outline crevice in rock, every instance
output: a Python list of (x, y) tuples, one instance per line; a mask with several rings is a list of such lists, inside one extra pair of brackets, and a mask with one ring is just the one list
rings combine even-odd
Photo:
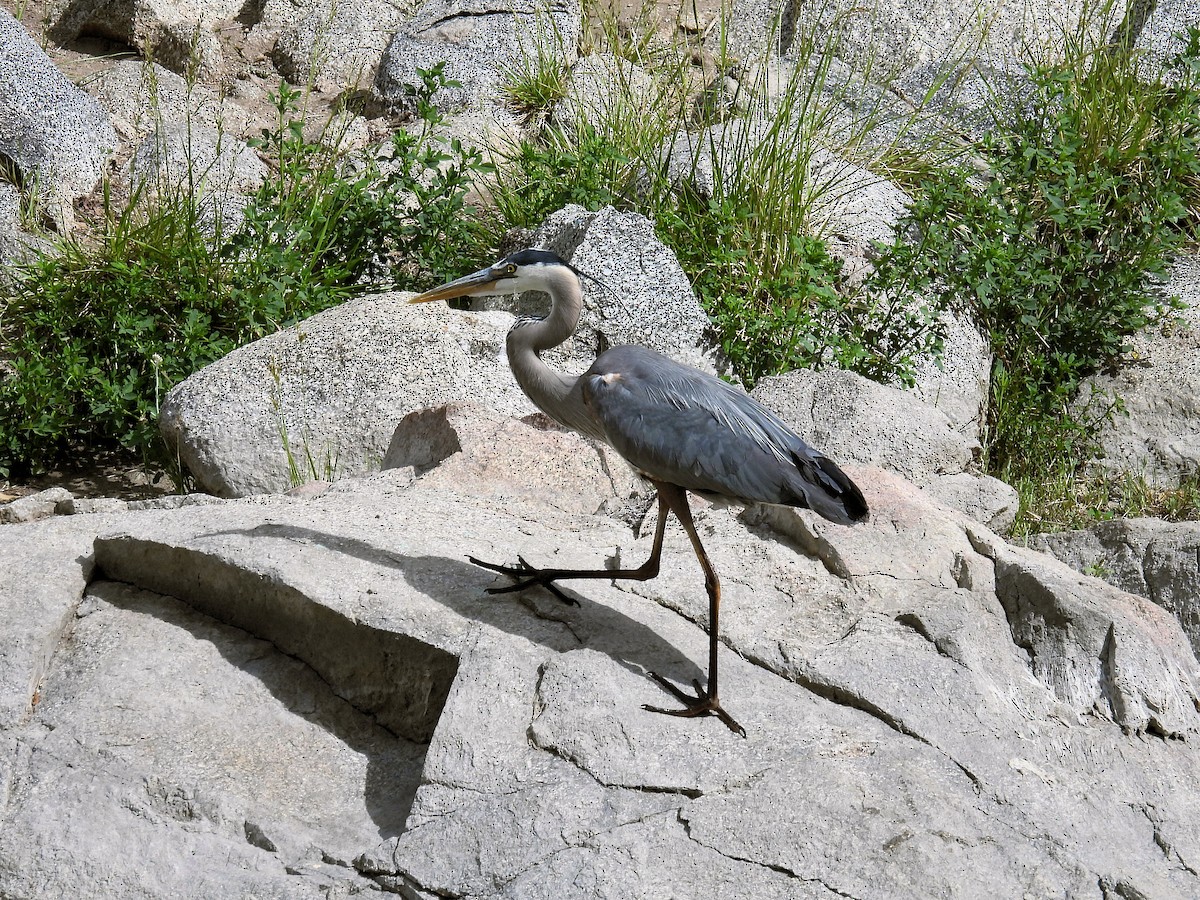
[(845, 892), (831, 885), (821, 878), (803, 876), (785, 866), (778, 864), (741, 856), (727, 852), (721, 848), (701, 840), (692, 834), (690, 823), (680, 810), (679, 821), (687, 838), (695, 843), (712, 851), (729, 860), (760, 867), (775, 872), (804, 883), (818, 884), (832, 893), (850, 900), (860, 900), (856, 896)]
[(569, 753), (559, 747), (541, 742), (532, 723), (527, 730), (527, 740), (532, 748), (548, 753), (568, 763), (591, 778), (602, 787), (627, 790), (649, 794), (661, 794), (685, 797), (689, 799), (697, 799), (705, 794), (699, 789), (649, 785), (642, 785), (619, 782), (612, 782), (604, 780)]
[[(456, 656), (406, 635), (357, 622), (313, 600), (295, 588), (198, 551), (123, 536), (97, 539), (95, 575), (180, 599), (201, 613), (250, 633), (309, 666), (330, 686), (333, 693), (389, 731), (419, 743), (428, 743), (446, 701), (459, 664)], [(130, 560), (141, 556), (140, 564)]]
[(1100, 694), (1108, 704), (1109, 708), (1107, 712), (1112, 721), (1119, 723), (1125, 722), (1127, 713), (1124, 700), (1115, 684), (1116, 668), (1116, 638), (1114, 625), (1110, 624), (1100, 653)]
[(797, 671), (792, 678), (795, 682), (823, 699), (870, 715), (900, 734), (913, 739), (945, 755), (972, 783), (977, 793), (983, 791), (983, 781), (964, 764), (920, 734), (907, 727), (897, 719), (865, 698), (841, 687), (806, 677)]
[(905, 726), (894, 717), (864, 698), (838, 686), (814, 680), (796, 672), (796, 683), (827, 701), (863, 712), (875, 718), (902, 735), (916, 739), (925, 744), (930, 744), (926, 739)]
[(933, 646), (938, 654), (963, 668), (968, 669), (956, 656), (948, 651), (945, 646), (945, 641), (934, 638), (929, 632), (920, 616), (911, 612), (906, 612), (895, 616), (894, 621), (898, 624), (910, 629)]

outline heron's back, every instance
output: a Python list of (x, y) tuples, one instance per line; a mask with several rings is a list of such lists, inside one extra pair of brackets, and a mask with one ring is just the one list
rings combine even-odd
[(622, 345), (603, 353), (581, 378), (583, 399), (609, 443), (637, 469), (652, 479), (675, 484), (699, 494), (743, 504), (758, 502), (809, 508), (835, 522), (846, 525), (865, 519), (869, 511), (864, 497), (852, 480), (832, 461), (808, 445), (781, 420), (739, 388), (646, 348)]

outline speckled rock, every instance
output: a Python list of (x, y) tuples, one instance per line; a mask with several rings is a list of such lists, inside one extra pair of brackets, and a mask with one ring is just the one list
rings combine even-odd
[(504, 338), (513, 317), (503, 312), (467, 313), (438, 304), (407, 306), (407, 294), (387, 294), (355, 300), (239, 349), (180, 383), (165, 397), (159, 425), (165, 438), (206, 491), (225, 497), (284, 490), (292, 485), (292, 465), (300, 480), (357, 474), (379, 468), (398, 422), (409, 412), (455, 400), (480, 401), (501, 413), (520, 416), (537, 411), (518, 389), (504, 360)]
[(578, 0), (549, 0), (526, 4), (509, 2), (490, 3), (485, 0), (428, 0), (389, 43), (381, 61), (375, 83), (376, 91), (384, 105), (398, 112), (415, 113), (411, 87), (421, 83), (419, 72), (444, 62), (446, 76), (460, 85), (439, 90), (432, 101), (446, 113), (494, 102), (504, 67), (511, 67), (525, 54), (535, 54), (539, 33), (556, 35), (562, 46), (565, 63), (573, 63), (581, 29), (581, 10)]
[(116, 134), (103, 108), (62, 74), (25, 29), (8, 11), (0, 8), (0, 153), (14, 161), (25, 184), (38, 188), (52, 218), (65, 227), (73, 220), (72, 201), (90, 192), (99, 180), (109, 156), (116, 145)]
[(191, 74), (207, 82), (217, 82), (226, 72), (228, 63), (216, 31), (219, 26), (237, 19), (245, 7), (241, 0), (132, 0), (127, 4), (115, 4), (99, 0), (74, 0), (76, 2), (53, 4), (47, 26), (47, 34), (60, 45), (68, 44), (85, 34), (102, 34), (127, 43), (167, 68), (181, 75)]
[(378, 0), (378, 2), (329, 4), (320, 2), (303, 4), (296, 17), (283, 26), (273, 47), (272, 59), (280, 73), (294, 84), (303, 85), (311, 83), (321, 90), (334, 92), (368, 86), (374, 81), (385, 49), (405, 19), (419, 4), (402, 0)]

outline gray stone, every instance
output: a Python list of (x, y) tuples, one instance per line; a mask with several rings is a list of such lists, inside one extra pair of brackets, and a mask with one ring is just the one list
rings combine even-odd
[(147, 136), (137, 148), (130, 164), (130, 181), (162, 199), (191, 195), (195, 200), (202, 223), (211, 230), (231, 234), (240, 222), (246, 194), (251, 193), (261, 185), (267, 174), (267, 167), (251, 148), (235, 137), (201, 125), (186, 122), (181, 124), (160, 126)]
[(127, 4), (115, 4), (101, 0), (74, 0), (55, 4), (47, 23), (47, 34), (57, 43), (65, 46), (85, 34), (102, 34), (124, 42), (137, 49), (144, 58), (152, 59), (174, 72), (214, 83), (226, 74), (227, 65), (221, 42), (216, 33), (218, 27), (236, 19), (243, 10), (242, 0), (132, 0)]
[(284, 490), (292, 486), (291, 467), (301, 480), (358, 474), (379, 468), (398, 421), (412, 411), (452, 401), (480, 401), (506, 415), (524, 415), (537, 411), (515, 384), (503, 358), (504, 337), (513, 317), (503, 312), (468, 313), (438, 305), (407, 306), (408, 295), (388, 294), (354, 300), (237, 350), (176, 386), (166, 397), (159, 417), (162, 434), (205, 490), (226, 497)]
[(968, 469), (980, 447), (955, 429), (945, 414), (902, 391), (841, 370), (803, 371), (761, 379), (751, 395), (778, 413), (789, 426), (836, 460), (869, 463), (886, 468), (920, 484), (938, 475), (962, 473)]
[(384, 470), (409, 467), (422, 476), (427, 486), (496, 499), (514, 509), (545, 505), (568, 513), (620, 515), (641, 512), (652, 500), (653, 492), (612, 449), (564, 429), (540, 412), (518, 421), (475, 405), (456, 403), (410, 413), (399, 422), (381, 466)]
[(941, 353), (938, 357), (923, 356), (915, 360), (915, 384), (910, 390), (915, 396), (946, 414), (956, 429), (974, 441), (979, 441), (989, 398), (992, 357), (989, 341), (966, 312), (948, 311), (941, 317), (945, 336)]
[(405, 18), (417, 5), (412, 2), (382, 0), (372, 3), (309, 3), (298, 10), (297, 17), (288, 21), (280, 32), (272, 52), (272, 59), (280, 73), (295, 85), (311, 84), (324, 91), (337, 92), (370, 85), (374, 81), (385, 49)]
[(627, 60), (608, 54), (597, 54), (581, 58), (571, 70), (566, 96), (555, 104), (551, 112), (551, 121), (561, 128), (571, 129), (585, 122), (603, 132), (605, 125), (615, 123), (650, 108), (657, 97), (654, 82), (645, 71)]
[(1056, 697), (1077, 712), (1111, 719), (1127, 729), (1179, 738), (1194, 729), (1200, 696), (1196, 692), (1196, 664), (1184, 635), (1168, 612), (1144, 599), (1115, 589), (1097, 590), (1098, 580), (1083, 576), (1058, 561), (1028, 550), (979, 542), (985, 554), (995, 553), (997, 594), (1011, 622), (1014, 642), (1028, 651), (1030, 664), (1036, 678), (1051, 687)]
[(1171, 523), (1148, 518), (1101, 521), (1089, 529), (1034, 536), (1032, 545), (1047, 551), (1077, 570), (1100, 578), (1119, 589), (1147, 598), (1175, 615), (1196, 651), (1200, 654), (1200, 523), (1191, 522)]
[(419, 70), (428, 70), (444, 62), (446, 76), (461, 86), (442, 89), (432, 100), (445, 113), (478, 106), (495, 99), (504, 67), (511, 68), (523, 55), (535, 54), (540, 31), (550, 30), (561, 40), (566, 64), (572, 64), (581, 29), (581, 12), (578, 0), (488, 3), (481, 0), (428, 0), (390, 41), (381, 61), (374, 87), (383, 103), (395, 111), (416, 114), (410, 88), (421, 85)]
[[(543, 354), (548, 361), (580, 374), (587, 369), (598, 354), (612, 345), (633, 344), (648, 347), (687, 364), (712, 372), (714, 351), (707, 334), (710, 323), (674, 253), (657, 238), (653, 223), (643, 216), (609, 207), (592, 214), (577, 206), (568, 206), (548, 218), (533, 236), (532, 246), (553, 250), (583, 272), (584, 310), (574, 336), (562, 347)], [(531, 300), (523, 300), (518, 309), (524, 313), (534, 309)], [(541, 300), (540, 315), (546, 308)]]
[[(75, 606), (92, 572), (92, 544), (97, 529), (105, 525), (68, 519), (53, 519), (29, 524), (0, 526), (0, 555), (5, 575), (0, 580), (0, 632), (6, 637), (0, 645), (0, 733), (26, 720), (57, 645), (74, 617)], [(0, 781), (0, 799), (5, 795)]]
[(72, 494), (62, 487), (52, 487), (0, 505), (0, 525), (27, 522), (55, 515), (58, 505), (72, 501)]
[(1140, 27), (1135, 30), (1135, 47), (1146, 54), (1149, 60), (1156, 66), (1163, 67), (1176, 55), (1185, 49), (1185, 45), (1177, 35), (1186, 34), (1188, 27), (1199, 24), (1194, 5), (1190, 0), (1158, 0), (1154, 3), (1133, 4), (1134, 10), (1140, 9), (1145, 18)]
[(927, 481), (921, 487), (942, 504), (964, 513), (972, 519), (986, 525), (992, 530), (1002, 534), (1007, 533), (1014, 523), (1019, 509), (1019, 495), (1013, 487), (991, 476), (963, 472), (945, 474)]
[(230, 136), (240, 136), (246, 129), (250, 118), (246, 111), (235, 103), (225, 100), (201, 84), (189, 84), (183, 77), (156, 63), (131, 60), (116, 60), (83, 86), (107, 111), (118, 134), (126, 141), (136, 141), (162, 126), (182, 126), (190, 123), (204, 128), (217, 129)]
[[(1142, 475), (1153, 485), (1171, 487), (1200, 471), (1200, 257), (1189, 255), (1176, 259), (1166, 291), (1179, 296), (1186, 305), (1177, 322), (1165, 329), (1153, 328), (1134, 336), (1130, 342), (1133, 360), (1114, 375), (1099, 374), (1090, 380), (1090, 388), (1105, 405), (1115, 396), (1125, 408), (1101, 429), (1100, 439), (1106, 468)], [(1085, 390), (1084, 401), (1091, 395)]]
[(116, 147), (116, 135), (103, 109), (63, 75), (19, 22), (6, 10), (0, 9), (0, 154), (15, 163), (25, 188), (37, 190), (52, 219), (65, 229), (73, 220), (72, 201), (89, 193), (99, 181), (110, 153)]

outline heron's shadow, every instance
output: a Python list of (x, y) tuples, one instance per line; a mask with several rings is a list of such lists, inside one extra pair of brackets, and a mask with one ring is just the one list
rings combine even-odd
[[(684, 685), (706, 678), (700, 667), (646, 624), (572, 589), (568, 579), (556, 586), (577, 605), (567, 605), (539, 586), (512, 593), (489, 594), (486, 589), (510, 583), (505, 577), (470, 563), (465, 555), (461, 560), (442, 556), (413, 555), (381, 547), (363, 540), (291, 524), (267, 524), (248, 529), (229, 530), (210, 534), (263, 535), (316, 544), (335, 552), (399, 572), (411, 588), (467, 619), (474, 620), (559, 652), (585, 647), (607, 655), (627, 670), (643, 676), (653, 671)], [(588, 579), (606, 584), (606, 579)]]

